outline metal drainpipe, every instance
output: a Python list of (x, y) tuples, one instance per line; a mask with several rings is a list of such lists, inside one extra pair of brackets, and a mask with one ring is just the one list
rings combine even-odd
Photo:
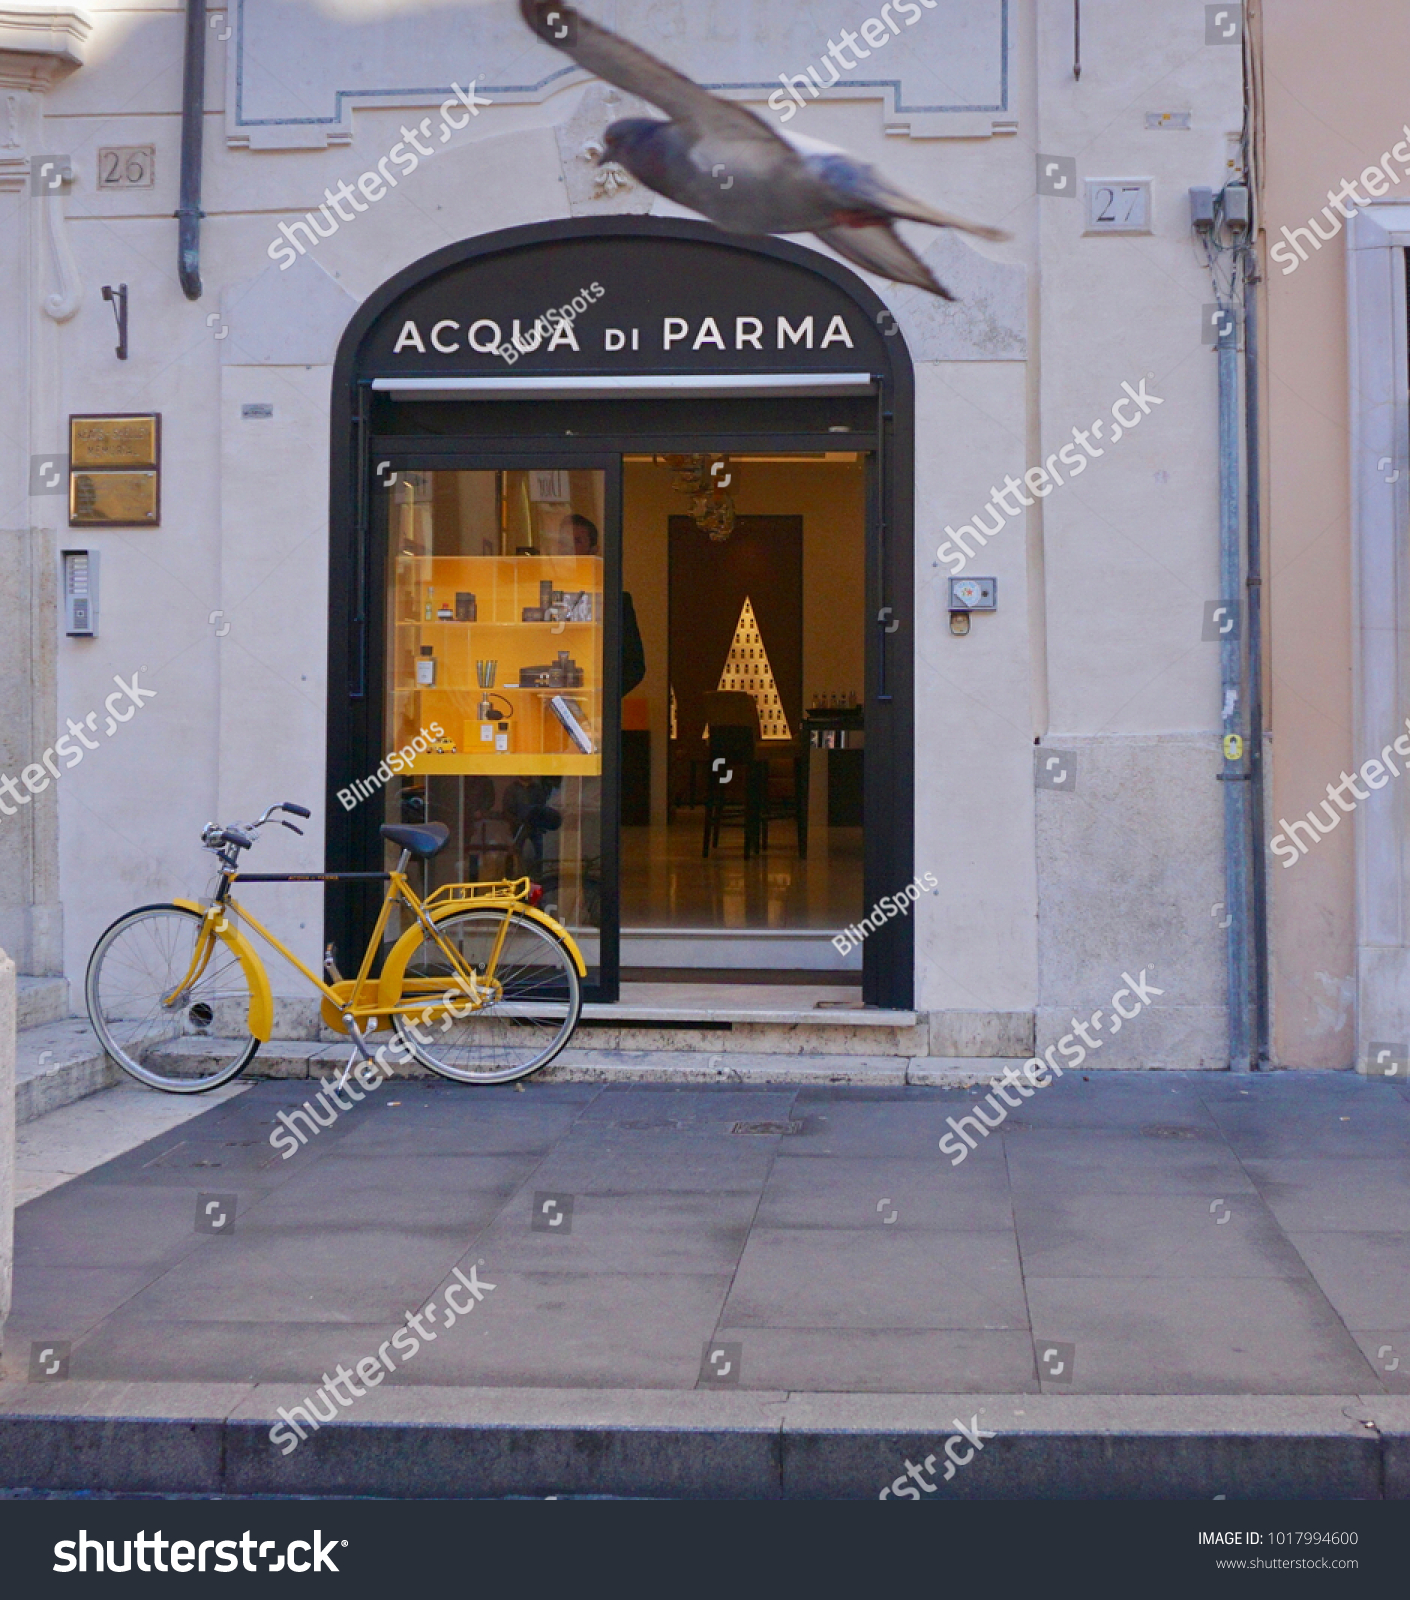
[(178, 274), (183, 292), (189, 300), (198, 300), (202, 294), (200, 271), (200, 240), (205, 63), (207, 17), (206, 0), (187, 0), (183, 85), (180, 193), (177, 215), (179, 222)]
[[(1232, 1071), (1250, 1071), (1248, 1012), (1248, 905), (1247, 778), (1240, 743), (1232, 746), (1238, 753), (1231, 759), (1229, 739), (1240, 739), (1242, 675), (1242, 630), (1236, 624), (1221, 640), (1221, 706), (1224, 803), (1225, 910), (1230, 919), (1227, 934), (1227, 991), (1229, 1064)], [(1237, 393), (1238, 333), (1234, 306), (1223, 307), (1218, 343), (1220, 536), (1220, 596), (1227, 617), (1242, 619), (1238, 399)]]
[[(1261, 527), (1261, 473), (1257, 303), (1257, 276), (1245, 278), (1245, 403), (1247, 644), (1249, 813), (1251, 821), (1250, 860), (1252, 879), (1252, 944), (1254, 1019), (1253, 1059), (1260, 1068), (1270, 1060), (1270, 1026), (1263, 757), (1264, 720), (1261, 649), (1262, 628)], [(1250, 269), (1257, 258), (1250, 250)]]

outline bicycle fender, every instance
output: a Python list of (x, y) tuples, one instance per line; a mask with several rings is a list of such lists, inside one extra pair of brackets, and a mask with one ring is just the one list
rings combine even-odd
[[(267, 973), (256, 951), (242, 931), (228, 918), (225, 929), (216, 936), (234, 952), (250, 985), (251, 994), (248, 1022), (251, 1034), (262, 1042), (268, 1042), (272, 1035), (274, 1004)], [(189, 899), (176, 898), (170, 903), (204, 917), (207, 908), (200, 903)]]
[(529, 906), (520, 906), (517, 910), (517, 914), (540, 923), (556, 935), (567, 948), (573, 959), (580, 978), (586, 978), (587, 968), (584, 959), (570, 933), (560, 924), (536, 908)]
[[(389, 952), (380, 975), (379, 1004), (389, 1009), (398, 1005), (406, 968), (423, 937), (419, 924), (413, 922)], [(585, 978), (587, 973), (585, 962), (572, 936), (551, 918), (535, 908), (521, 904), (514, 907), (514, 914), (536, 921), (560, 938), (572, 957), (580, 978)], [(443, 908), (437, 908), (430, 913), (433, 922), (437, 923), (466, 909), (464, 904), (451, 904)]]

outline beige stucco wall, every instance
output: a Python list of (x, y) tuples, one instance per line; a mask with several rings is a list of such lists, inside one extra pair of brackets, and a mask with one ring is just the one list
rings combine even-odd
[[(1123, 1036), (1142, 1065), (1212, 1065), (1221, 1050), (1219, 831), (1213, 753), (1219, 710), (1217, 652), (1198, 641), (1200, 608), (1213, 591), (1217, 546), (1214, 366), (1195, 329), (1209, 280), (1188, 235), (1187, 186), (1219, 183), (1240, 112), (1239, 52), (1205, 45), (1203, 9), (1172, 0), (1084, 6), (1083, 77), (1072, 77), (1072, 7), (1065, 0), (1016, 0), (1008, 9), (1005, 113), (893, 117), (890, 90), (855, 85), (808, 106), (793, 130), (845, 146), (930, 203), (1007, 228), (997, 245), (904, 225), (959, 298), (949, 304), (880, 284), (915, 366), (914, 604), (916, 868), (941, 880), (915, 913), (917, 1008), (1062, 1021), (1156, 959), (1173, 1028)], [(210, 30), (201, 302), (186, 303), (174, 278), (181, 12), (170, 0), (95, 0), (91, 61), (26, 113), (22, 152), (70, 152), (78, 178), (63, 207), (83, 289), (72, 319), (51, 327), (38, 305), (54, 269), (36, 245), (24, 273), (0, 271), (0, 310), (52, 349), (53, 380), (33, 406), (32, 448), (56, 449), (68, 411), (161, 411), (164, 421), (163, 526), (87, 533), (104, 562), (100, 638), (58, 641), (53, 699), (62, 716), (101, 705), (114, 673), (140, 670), (159, 698), (59, 788), (66, 972), (77, 976), (102, 925), (131, 904), (205, 886), (199, 825), (288, 797), (316, 809), (306, 837), (272, 836), (259, 866), (314, 871), (323, 859), (317, 796), (354, 775), (327, 771), (325, 716), (328, 398), (333, 350), (357, 302), (400, 269), (453, 240), (546, 219), (683, 210), (641, 192), (596, 193), (589, 147), (611, 112), (599, 86), (553, 78), (540, 95), (504, 96), (383, 200), (284, 272), (266, 254), (278, 226), (384, 157), (406, 120), (439, 115), (428, 90), (382, 96), (373, 80), (390, 53), (408, 83), (487, 72), (499, 26), (519, 28), (509, 0), (481, 0), (437, 12), (423, 0), (369, 0), (366, 22), (329, 23), (323, 6), (277, 8), (278, 58), (301, 64), (297, 88), (264, 82), (284, 121), (235, 126), (237, 28)], [(1162, 400), (1134, 437), (1006, 525), (968, 569), (999, 580), (999, 610), (951, 635), (941, 541), (984, 506), (993, 486), (1058, 452), (1138, 381)], [(764, 83), (817, 55), (831, 26), (816, 0), (766, 8), (719, 0), (705, 8), (618, 6), (646, 42), (703, 75), (708, 51), (739, 48), (741, 81)], [(1150, 179), (1151, 233), (1092, 235), (1076, 197), (1035, 194), (1037, 154), (1074, 162), (1074, 179)], [(119, 136), (156, 145), (156, 189), (122, 194), (96, 191), (96, 148)], [(311, 961), (320, 947), (317, 890), (295, 886), (261, 895), (259, 905)], [(944, 30), (928, 5), (916, 48), (941, 87), (957, 82), (976, 30)], [(1054, 795), (1035, 791), (1033, 742), (1082, 754), (1081, 787)], [(102, 283), (132, 287), (132, 358), (116, 363)], [(0, 219), (30, 218), (29, 201), (0, 154)], [(349, 81), (357, 103), (336, 129), (302, 124)], [(19, 499), (26, 451), (0, 450), (0, 506)], [(33, 499), (29, 520), (63, 536), (62, 502)], [(850, 687), (839, 666), (810, 669), (805, 691)], [(672, 17), (700, 34), (684, 49)], [(995, 4), (961, 0), (978, 19)]]
[[(1344, 229), (1289, 272), (1286, 253), (1266, 266), (1267, 601), (1270, 638), (1268, 696), (1273, 758), (1269, 832), (1284, 818), (1302, 817), (1352, 763), (1352, 636), (1348, 430), (1346, 234)], [(1410, 69), (1410, 12), (1395, 0), (1344, 0), (1334, 8), (1316, 0), (1260, 0), (1265, 110), (1264, 234), (1270, 247), (1283, 238), (1282, 227), (1302, 227), (1326, 205), (1328, 191), (1357, 176), (1400, 139), (1410, 110), (1404, 88)], [(1274, 1059), (1288, 1066), (1347, 1067), (1355, 1055), (1353, 833), (1340, 827), (1291, 867), (1270, 858), (1270, 945), (1274, 1014)], [(1410, 198), (1410, 178), (1390, 193)]]

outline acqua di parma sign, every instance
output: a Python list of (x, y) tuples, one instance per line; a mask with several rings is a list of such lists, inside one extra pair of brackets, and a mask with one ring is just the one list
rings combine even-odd
[(390, 299), (363, 339), (357, 366), (365, 376), (411, 377), (854, 371), (887, 370), (896, 325), (868, 289), (858, 298), (820, 271), (702, 227), (703, 239), (650, 233), (651, 222), (632, 218), (638, 231), (553, 240), (485, 253), (432, 273)]

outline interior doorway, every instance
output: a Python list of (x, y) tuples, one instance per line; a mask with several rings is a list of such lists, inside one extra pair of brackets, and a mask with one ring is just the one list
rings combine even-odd
[(865, 734), (867, 470), (863, 452), (626, 455), (623, 466), (624, 699), (622, 704), (621, 961), (623, 982), (789, 983), (861, 989), (860, 951), (840, 956), (831, 938), (864, 913), (862, 798)]

